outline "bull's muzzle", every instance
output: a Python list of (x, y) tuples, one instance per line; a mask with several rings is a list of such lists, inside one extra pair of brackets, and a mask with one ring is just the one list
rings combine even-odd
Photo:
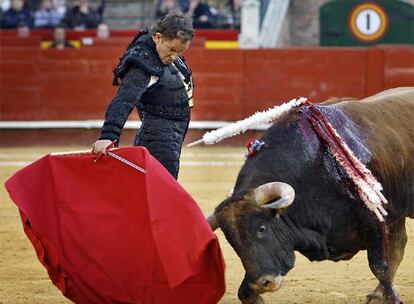
[(267, 292), (272, 292), (277, 290), (281, 287), (282, 281), (282, 277), (281, 275), (277, 276), (270, 275), (266, 275), (261, 277), (254, 283), (249, 283), (249, 286), (259, 294)]

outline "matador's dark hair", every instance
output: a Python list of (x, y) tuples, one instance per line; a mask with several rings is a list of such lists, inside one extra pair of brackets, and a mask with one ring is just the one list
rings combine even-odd
[(188, 16), (178, 11), (173, 11), (168, 14), (162, 17), (158, 20), (151, 26), (148, 33), (152, 36), (158, 32), (168, 39), (179, 39), (183, 42), (190, 41), (194, 35), (194, 31), (192, 23), (192, 19)]
[(124, 57), (131, 48), (135, 46), (135, 42), (139, 39), (138, 38), (144, 34), (148, 34), (154, 36), (158, 32), (168, 39), (179, 39), (183, 42), (190, 41), (193, 37), (195, 33), (192, 23), (192, 19), (188, 16), (179, 11), (173, 11), (157, 20), (150, 28), (139, 32), (131, 41), (128, 45), (123, 55), (119, 58), (119, 62), (114, 70), (114, 74), (113, 85), (119, 85), (118, 80), (119, 79), (115, 76), (115, 72), (120, 65)]

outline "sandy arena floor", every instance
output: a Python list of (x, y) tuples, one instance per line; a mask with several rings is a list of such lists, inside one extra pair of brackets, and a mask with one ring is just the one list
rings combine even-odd
[[(50, 281), (44, 268), (38, 261), (32, 246), (24, 234), (17, 210), (3, 186), (6, 179), (27, 163), (53, 151), (80, 150), (77, 148), (44, 147), (40, 148), (1, 148), (0, 153), (0, 179), (1, 183), (0, 196), (0, 303), (8, 304), (31, 303), (29, 304), (44, 303), (52, 304), (59, 303), (70, 303)], [(267, 303), (286, 303), (351, 304), (364, 303), (366, 294), (377, 285), (377, 281), (369, 270), (366, 258), (366, 252), (361, 252), (351, 260), (336, 263), (327, 261), (311, 263), (298, 253), (295, 267), (285, 278), (284, 286), (276, 293), (263, 295)], [(232, 187), (243, 160), (244, 149), (236, 148), (208, 148), (185, 149), (183, 155), (180, 182), (195, 199), (205, 214), (210, 213), (225, 196)], [(404, 258), (396, 277), (395, 286), (405, 304), (414, 303), (414, 220), (407, 220), (407, 230), (409, 239)], [(243, 275), (243, 269), (238, 258), (221, 233), (217, 232), (226, 262), (226, 273), (227, 291), (219, 304), (229, 304), (238, 303), (237, 290)]]

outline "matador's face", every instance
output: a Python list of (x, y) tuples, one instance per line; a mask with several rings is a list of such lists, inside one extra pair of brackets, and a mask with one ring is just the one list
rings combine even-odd
[(182, 40), (177, 38), (175, 39), (170, 39), (165, 37), (161, 33), (157, 32), (153, 37), (153, 39), (156, 45), (156, 50), (163, 64), (167, 65), (170, 64), (186, 51), (190, 45), (190, 41), (183, 42)]

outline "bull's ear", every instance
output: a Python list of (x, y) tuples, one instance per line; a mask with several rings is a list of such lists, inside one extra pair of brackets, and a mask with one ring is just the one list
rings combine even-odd
[(260, 206), (265, 209), (269, 209), (272, 213), (274, 217), (278, 217), (285, 212), (290, 205), (292, 203), (286, 198), (280, 198), (279, 200), (267, 202), (269, 203)]

